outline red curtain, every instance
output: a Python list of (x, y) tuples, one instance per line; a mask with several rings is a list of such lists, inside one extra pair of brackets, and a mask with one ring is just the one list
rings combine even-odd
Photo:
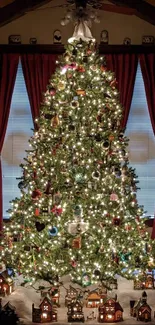
[[(2, 54), (1, 70), (0, 91), (0, 153), (1, 153), (5, 136), (10, 110), (11, 100), (15, 82), (18, 65), (19, 59), (19, 54), (11, 54), (5, 53), (7, 54)], [(2, 231), (3, 210), (2, 185), (2, 171), (1, 160), (0, 163), (0, 231)]]
[(155, 54), (151, 53), (153, 54), (140, 54), (139, 56), (142, 73), (144, 81), (145, 88), (147, 101), (148, 105), (149, 112), (153, 129), (155, 135)]
[[(139, 56), (141, 67), (143, 77), (144, 81), (145, 88), (147, 101), (148, 105), (149, 112), (153, 130), (155, 135), (155, 54), (151, 53), (153, 54), (140, 54)], [(155, 217), (154, 219), (152, 233), (151, 238), (154, 239), (155, 239)]]
[(59, 55), (51, 54), (22, 54), (21, 57), (22, 66), (28, 94), (32, 113), (33, 121), (39, 116), (39, 113), (40, 105), (42, 101), (42, 94), (46, 91), (46, 87), (52, 74), (54, 73), (56, 66), (56, 60), (58, 56)]
[(136, 75), (138, 62), (138, 56), (135, 54), (111, 54), (104, 56), (106, 57), (107, 65), (108, 70), (110, 70), (115, 73), (116, 79), (118, 84), (117, 85), (120, 95), (120, 101), (122, 105), (124, 108), (124, 113), (122, 121), (122, 128), (124, 129), (126, 126), (129, 114), (132, 99)]

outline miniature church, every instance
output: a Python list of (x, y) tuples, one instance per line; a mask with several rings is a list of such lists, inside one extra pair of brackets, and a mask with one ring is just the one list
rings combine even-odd
[(136, 317), (137, 321), (143, 321), (147, 322), (151, 321), (151, 308), (147, 303), (147, 295), (145, 291), (142, 293), (142, 297), (138, 300), (140, 301), (135, 302), (134, 300), (130, 301), (130, 315), (134, 317)]

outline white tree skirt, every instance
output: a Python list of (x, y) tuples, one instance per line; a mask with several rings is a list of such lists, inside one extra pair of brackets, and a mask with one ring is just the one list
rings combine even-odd
[[(32, 324), (37, 324), (32, 322), (32, 303), (34, 303), (37, 308), (41, 302), (40, 293), (36, 293), (36, 292), (32, 287), (28, 288), (22, 287), (17, 284), (14, 292), (9, 296), (2, 299), (2, 305), (9, 301), (13, 305), (15, 306), (18, 315), (23, 323), (27, 325)], [(133, 281), (129, 280), (119, 277), (118, 280), (118, 289), (109, 292), (108, 296), (114, 297), (117, 293), (118, 300), (123, 308), (124, 310), (123, 317), (125, 321), (117, 323), (118, 325), (120, 324), (124, 325), (143, 324), (143, 322), (138, 321), (130, 316), (130, 300), (139, 300), (143, 291), (141, 290), (133, 290)], [(67, 323), (67, 309), (64, 305), (64, 299), (66, 294), (66, 290), (61, 286), (60, 292), (61, 296), (60, 297), (60, 303), (61, 307), (58, 310), (58, 320), (57, 325)], [(147, 294), (147, 301), (152, 309), (152, 321), (147, 324), (155, 324), (154, 312), (155, 310), (155, 290), (146, 290)], [(94, 310), (96, 317), (98, 314), (98, 310), (91, 308), (84, 308), (83, 309), (85, 317), (85, 323), (92, 324), (97, 324), (97, 318), (93, 320), (86, 320), (88, 315)], [(69, 277), (64, 277), (63, 281), (65, 288), (69, 288), (70, 284), (74, 287), (80, 288), (78, 285), (70, 283), (69, 279)], [(97, 287), (95, 286), (90, 286), (86, 288), (92, 290)], [(20, 278), (17, 282), (19, 283)], [(72, 324), (77, 324), (76, 322)]]

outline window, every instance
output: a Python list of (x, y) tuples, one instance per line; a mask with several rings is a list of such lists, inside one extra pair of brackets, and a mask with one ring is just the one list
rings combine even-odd
[(30, 107), (24, 78), (21, 63), (20, 61), (19, 63), (16, 80), (14, 89), (10, 111), (10, 114), (2, 152), (2, 162), (3, 184), (3, 218), (8, 218), (9, 214), (7, 211), (11, 206), (10, 202), (16, 197), (20, 197), (20, 191), (18, 187), (19, 180), (15, 179), (22, 176), (22, 171), (19, 166), (22, 161), (23, 163), (23, 157), (26, 157), (25, 149), (29, 149), (29, 145), (28, 140), (33, 133), (31, 129), (33, 128), (33, 124)]
[(155, 206), (155, 147), (155, 138), (153, 132), (149, 113), (147, 103), (143, 79), (141, 71), (140, 64), (138, 66), (133, 96), (129, 117), (126, 130), (126, 134), (130, 140), (129, 145), (129, 155), (130, 165), (137, 170), (135, 170), (138, 177), (139, 182), (138, 187), (141, 189), (137, 191), (137, 195), (138, 203), (144, 206), (144, 211), (146, 211), (146, 216), (154, 216)]

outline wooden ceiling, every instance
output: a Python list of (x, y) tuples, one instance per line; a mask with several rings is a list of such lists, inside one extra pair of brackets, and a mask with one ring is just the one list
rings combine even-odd
[[(155, 25), (155, 0), (110, 0), (107, 2), (106, 0), (102, 0), (102, 5), (100, 9), (106, 11), (129, 15), (134, 15), (144, 20), (153, 25)], [(49, 3), (56, 5), (56, 0), (0, 0), (0, 27), (5, 25), (18, 18), (24, 15), (30, 11), (38, 9), (40, 7)], [(64, 4), (65, 0), (62, 0), (62, 4)]]

